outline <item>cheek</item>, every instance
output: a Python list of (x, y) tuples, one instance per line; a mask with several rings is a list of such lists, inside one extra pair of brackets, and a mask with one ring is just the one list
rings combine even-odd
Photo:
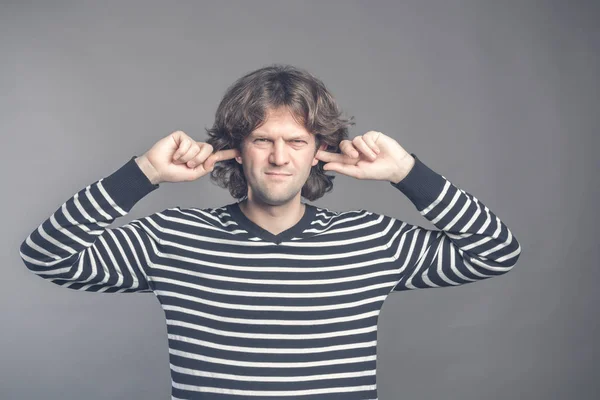
[(313, 163), (314, 157), (312, 153), (307, 156), (303, 158), (303, 165), (305, 165), (307, 170), (309, 174), (312, 167), (313, 167)]

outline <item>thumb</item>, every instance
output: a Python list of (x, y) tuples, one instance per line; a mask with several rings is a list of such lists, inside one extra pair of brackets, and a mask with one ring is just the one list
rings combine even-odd
[(323, 165), (323, 170), (327, 171), (331, 171), (339, 173), (356, 178), (358, 178), (360, 172), (360, 168), (355, 165), (348, 164), (335, 162), (330, 162)]
[(228, 149), (224, 150), (220, 150), (213, 153), (205, 160), (203, 164), (205, 169), (212, 171), (216, 162), (229, 160), (241, 155), (240, 151), (237, 149)]
[(213, 153), (201, 164), (196, 168), (202, 168), (207, 171), (210, 172), (213, 170), (215, 165), (218, 160), (219, 157), (217, 153)]
[(187, 173), (190, 181), (193, 181), (198, 179), (208, 174), (212, 171), (213, 168), (207, 169), (204, 164), (199, 164), (193, 168), (189, 168), (185, 165), (182, 166), (187, 169)]
[(342, 165), (341, 163), (333, 162), (328, 162), (323, 165), (323, 170), (326, 171), (340, 172)]

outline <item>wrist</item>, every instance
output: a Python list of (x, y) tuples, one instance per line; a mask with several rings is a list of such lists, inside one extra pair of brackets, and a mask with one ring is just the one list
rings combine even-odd
[(161, 183), (159, 174), (155, 167), (152, 165), (145, 155), (135, 158), (135, 162), (151, 183), (155, 185)]
[(407, 176), (414, 166), (415, 160), (413, 156), (408, 152), (400, 161), (399, 165), (396, 171), (389, 180), (392, 184), (396, 184), (403, 180)]

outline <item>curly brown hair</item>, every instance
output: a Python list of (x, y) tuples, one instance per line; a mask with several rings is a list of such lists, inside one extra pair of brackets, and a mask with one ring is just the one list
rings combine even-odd
[[(339, 144), (342, 140), (348, 138), (348, 127), (354, 125), (353, 117), (344, 118), (332, 95), (326, 88), (323, 82), (306, 71), (289, 65), (274, 64), (251, 72), (240, 78), (229, 87), (217, 109), (213, 126), (206, 130), (209, 136), (207, 143), (213, 146), (213, 151), (236, 148), (241, 151), (241, 145), (245, 137), (264, 123), (269, 110), (286, 107), (298, 122), (304, 126), (307, 131), (315, 135), (315, 153), (322, 142), (327, 144), (327, 151), (340, 153)], [(219, 162), (210, 174), (210, 179), (222, 188), (227, 188), (234, 198), (241, 199), (247, 196), (248, 191), (246, 179), (241, 165), (232, 159)], [(320, 161), (313, 167), (306, 182), (301, 191), (301, 195), (312, 202), (332, 190), (334, 176), (326, 175), (323, 169), (324, 162)]]

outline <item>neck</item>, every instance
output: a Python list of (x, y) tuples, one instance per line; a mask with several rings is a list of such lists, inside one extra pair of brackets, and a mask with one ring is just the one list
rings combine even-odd
[(256, 202), (249, 198), (239, 203), (240, 208), (247, 218), (272, 234), (276, 235), (292, 227), (298, 223), (304, 214), (305, 210), (305, 205), (300, 202), (300, 198), (295, 201), (291, 201), (284, 204), (275, 206), (263, 203)]

